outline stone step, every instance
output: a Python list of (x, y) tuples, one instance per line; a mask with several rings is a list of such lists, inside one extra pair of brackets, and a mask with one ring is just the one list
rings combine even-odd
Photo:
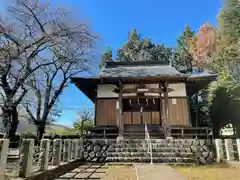
[[(181, 163), (185, 163), (183, 164), (189, 163), (196, 164), (197, 162), (195, 158), (178, 158), (180, 157), (175, 158), (171, 158), (163, 157), (159, 158), (158, 156), (158, 158), (154, 157), (153, 159), (153, 163), (174, 163), (172, 164)], [(147, 163), (151, 162), (151, 158), (149, 157), (131, 157), (123, 158), (113, 157), (109, 157), (105, 160), (108, 162), (134, 162)]]
[[(165, 153), (169, 152), (172, 153), (170, 152), (179, 153), (185, 153), (183, 152), (191, 153), (191, 149), (189, 147), (187, 148), (152, 148), (152, 152), (167, 152)], [(108, 152), (147, 152), (148, 148), (146, 147), (141, 147), (135, 148), (137, 147), (132, 148), (128, 148), (124, 147), (125, 148), (108, 148)]]
[[(150, 153), (146, 152), (132, 152), (120, 153), (122, 152), (118, 153), (114, 152), (115, 153), (107, 153), (107, 156), (110, 157), (150, 157)], [(165, 153), (153, 152), (152, 155), (152, 157), (194, 157), (194, 154), (192, 153)]]

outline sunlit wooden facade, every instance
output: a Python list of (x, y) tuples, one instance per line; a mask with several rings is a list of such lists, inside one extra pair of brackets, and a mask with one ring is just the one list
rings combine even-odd
[(212, 74), (204, 72), (196, 74), (179, 72), (176, 69), (165, 62), (148, 61), (142, 62), (108, 62), (97, 77), (93, 77), (77, 78), (72, 78), (72, 82), (87, 96), (95, 103), (95, 126), (114, 126), (118, 127), (119, 135), (123, 135), (125, 126), (128, 125), (143, 125), (143, 124), (160, 126), (166, 129), (173, 127), (192, 127), (191, 123), (189, 99), (191, 95), (204, 87), (216, 78), (216, 74)]

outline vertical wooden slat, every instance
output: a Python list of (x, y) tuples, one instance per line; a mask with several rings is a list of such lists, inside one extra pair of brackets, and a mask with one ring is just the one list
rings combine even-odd
[(116, 125), (117, 121), (117, 114), (116, 105), (117, 99), (97, 99), (96, 104), (97, 102), (96, 108), (97, 106), (96, 115), (96, 125)]
[[(177, 103), (176, 104), (172, 104), (172, 99), (174, 98), (169, 97), (169, 121), (170, 125), (185, 125), (189, 126), (189, 114), (188, 109), (187, 98), (185, 97), (177, 97), (175, 98)], [(163, 106), (162, 114), (163, 120), (165, 117), (165, 113), (164, 108)]]
[(147, 122), (145, 123), (147, 124), (152, 124), (151, 116), (151, 112), (143, 112), (143, 123)]
[(160, 124), (160, 112), (153, 112), (151, 113), (152, 115), (152, 124)]
[(132, 124), (131, 113), (132, 112), (126, 112), (122, 113), (124, 114), (124, 124)]
[(140, 113), (138, 112), (133, 112), (132, 115), (132, 124), (141, 124)]

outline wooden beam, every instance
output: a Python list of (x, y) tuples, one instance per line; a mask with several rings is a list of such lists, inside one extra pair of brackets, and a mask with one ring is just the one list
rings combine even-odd
[(122, 137), (123, 135), (124, 129), (123, 114), (123, 100), (122, 102), (123, 96), (123, 83), (122, 85), (121, 81), (119, 81), (119, 136)]
[(168, 131), (170, 131), (169, 126), (169, 111), (168, 113), (169, 109), (168, 94), (168, 87), (167, 89), (168, 85), (168, 83), (166, 80), (164, 86), (164, 103), (165, 109), (164, 107), (165, 113), (165, 129), (166, 133), (165, 131), (165, 136), (168, 137), (170, 136), (170, 132)]
[[(164, 92), (163, 88), (143, 88), (147, 90), (143, 92), (145, 93), (162, 93)], [(141, 91), (138, 91), (137, 88), (133, 88), (131, 89), (123, 89), (122, 93), (141, 93)], [(119, 93), (119, 89), (117, 88), (113, 90), (115, 91), (113, 92)], [(171, 88), (168, 88), (168, 92), (171, 92), (175, 90)]]

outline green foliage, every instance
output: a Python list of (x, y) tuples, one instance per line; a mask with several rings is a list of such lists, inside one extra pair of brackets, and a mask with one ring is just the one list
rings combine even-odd
[(188, 25), (187, 24), (183, 32), (179, 37), (177, 40), (177, 45), (175, 59), (175, 66), (178, 67), (182, 66), (183, 67), (186, 69), (191, 69), (192, 65), (191, 66), (193, 57), (190, 53), (190, 43), (192, 39), (193, 39), (195, 35), (194, 31), (192, 31), (191, 27)]
[(240, 135), (240, 121), (239, 123), (240, 112), (238, 108), (240, 104), (239, 98), (240, 100), (240, 65), (238, 61), (236, 61), (240, 56), (239, 46), (240, 34), (240, 0), (225, 0), (224, 6), (221, 10), (218, 20), (217, 35), (217, 42), (215, 50), (210, 57), (213, 65), (213, 70), (218, 73), (218, 80), (210, 85), (208, 89), (208, 95), (205, 99), (205, 107), (207, 110), (206, 114), (207, 114), (212, 123), (215, 137), (219, 136), (220, 129), (229, 124), (233, 124), (233, 125), (237, 130), (237, 134)]
[(33, 133), (25, 131), (25, 132), (15, 134), (18, 135), (23, 139), (35, 139), (36, 137), (36, 133)]
[(239, 42), (240, 34), (240, 1), (238, 0), (225, 0), (224, 6), (221, 11), (219, 17), (219, 22), (220, 34), (221, 32), (224, 36), (225, 40), (227, 40), (229, 44), (234, 43), (236, 43), (235, 44)]
[(140, 34), (137, 31), (135, 27), (132, 32), (129, 32), (128, 37), (128, 41), (124, 44), (122, 48), (118, 49), (117, 54), (116, 60), (119, 61), (128, 61), (132, 62), (137, 61), (153, 60), (164, 61), (169, 61), (169, 60), (172, 56), (172, 50), (171, 48), (167, 48), (164, 44), (154, 44), (150, 38), (142, 39)]
[(106, 50), (101, 58), (99, 67), (101, 68), (105, 65), (103, 64), (109, 61), (112, 61), (112, 50), (110, 46), (109, 46), (107, 50)]
[(80, 117), (79, 118), (75, 123), (74, 121), (73, 127), (75, 132), (80, 133), (80, 135), (81, 135), (85, 132), (92, 128), (93, 126), (94, 128), (94, 124), (93, 115), (92, 111), (88, 110), (90, 111), (85, 111), (79, 114)]

